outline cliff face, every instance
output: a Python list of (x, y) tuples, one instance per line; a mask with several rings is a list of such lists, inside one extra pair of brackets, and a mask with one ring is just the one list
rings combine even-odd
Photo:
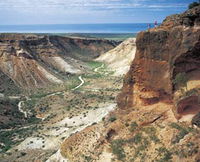
[(25, 88), (43, 87), (49, 84), (58, 84), (63, 83), (63, 79), (64, 75), (69, 74), (77, 74), (87, 70), (82, 60), (90, 60), (111, 49), (114, 48), (117, 43), (111, 41), (103, 40), (72, 39), (70, 38), (55, 36), (24, 35), (22, 34), (0, 34), (0, 70), (15, 82), (19, 86)]
[[(200, 129), (191, 125), (191, 121), (193, 117), (193, 124), (198, 125), (199, 119), (199, 115), (195, 115), (200, 111), (199, 101), (200, 75), (200, 6), (187, 11), (183, 14), (170, 16), (158, 27), (138, 34), (136, 42), (137, 51), (129, 71), (125, 77), (122, 91), (119, 95), (117, 100), (119, 108), (104, 119), (99, 124), (91, 126), (80, 132), (73, 135), (64, 141), (61, 148), (61, 154), (73, 161), (86, 161), (86, 159), (90, 159), (94, 161), (128, 161), (179, 161), (188, 162), (192, 161), (196, 162), (200, 160), (200, 137), (199, 135)], [(92, 134), (94, 132), (100, 135), (87, 137), (86, 135)], [(90, 141), (94, 141), (86, 146), (82, 141)]]
[(199, 73), (200, 75), (200, 8), (199, 6), (180, 15), (175, 15), (167, 17), (159, 27), (139, 33), (137, 39), (137, 49), (136, 56), (126, 77), (124, 83), (123, 91), (119, 98), (119, 104), (122, 109), (133, 106), (142, 105), (151, 105), (160, 102), (165, 102), (174, 104), (175, 108), (174, 112), (177, 115), (189, 110), (194, 111), (200, 111), (198, 99), (198, 95), (200, 86)]

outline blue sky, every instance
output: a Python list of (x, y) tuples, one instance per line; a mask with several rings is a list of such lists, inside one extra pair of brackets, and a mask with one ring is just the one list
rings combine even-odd
[(63, 24), (96, 23), (129, 23), (154, 22), (156, 19), (159, 23), (168, 15), (182, 12), (187, 9), (188, 4), (195, 0), (0, 0), (0, 19), (1, 25), (20, 24)]

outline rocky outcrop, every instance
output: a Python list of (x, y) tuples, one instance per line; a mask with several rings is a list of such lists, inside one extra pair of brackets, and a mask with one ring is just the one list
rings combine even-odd
[(112, 70), (114, 71), (114, 75), (118, 76), (123, 75), (127, 73), (130, 67), (131, 63), (135, 56), (136, 49), (135, 38), (129, 38), (123, 42), (115, 48), (107, 52), (96, 59), (97, 61), (101, 61), (106, 62), (108, 67)]
[[(159, 27), (142, 32), (138, 34), (136, 42), (137, 51), (129, 71), (124, 79), (124, 84), (121, 92), (118, 97), (118, 109), (105, 118), (102, 122), (93, 127), (89, 127), (82, 131), (73, 135), (63, 143), (62, 152), (64, 157), (69, 157), (71, 161), (86, 161), (82, 155), (87, 155), (86, 158), (92, 161), (104, 161), (103, 155), (108, 155), (106, 161), (180, 161), (187, 162), (200, 160), (199, 156), (200, 152), (199, 147), (200, 141), (199, 132), (199, 128), (192, 127), (191, 122), (195, 125), (199, 126), (199, 114), (195, 116), (200, 110), (199, 99), (200, 77), (200, 28), (199, 24), (200, 14), (200, 7), (196, 7), (181, 14), (168, 17)], [(90, 134), (94, 131), (99, 131), (100, 137), (95, 136), (95, 141), (92, 141), (93, 147), (90, 147), (91, 143), (86, 146), (82, 141), (89, 141), (90, 137), (89, 138), (84, 134)], [(76, 150), (70, 149), (71, 148), (76, 148)], [(74, 139), (82, 139), (80, 141)]]
[(111, 49), (115, 47), (117, 43), (113, 41), (102, 40), (82, 39), (74, 39), (65, 37), (53, 36), (38, 35), (26, 34), (0, 34), (0, 70), (6, 75), (14, 81), (19, 87), (28, 88), (42, 87), (51, 84), (62, 84), (66, 74), (78, 74), (86, 71), (87, 68), (81, 60), (90, 60)]
[[(123, 91), (119, 98), (119, 104), (122, 109), (132, 106), (143, 105), (151, 105), (160, 102), (169, 102), (175, 105), (174, 111), (176, 116), (178, 117), (180, 110), (186, 109), (192, 105), (191, 107), (198, 107), (197, 111), (200, 111), (200, 106), (196, 98), (195, 102), (187, 97), (191, 97), (191, 91), (197, 90), (200, 88), (200, 77), (199, 79), (200, 70), (200, 7), (196, 7), (196, 8), (189, 10), (182, 14), (167, 17), (159, 27), (139, 33), (137, 39), (137, 50), (135, 58), (128, 73), (125, 78)], [(198, 96), (198, 92), (194, 96)], [(182, 106), (178, 103), (183, 103)], [(184, 99), (185, 101), (179, 101)]]

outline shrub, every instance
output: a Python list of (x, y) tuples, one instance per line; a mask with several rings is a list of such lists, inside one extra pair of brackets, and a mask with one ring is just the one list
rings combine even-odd
[(132, 140), (135, 144), (137, 144), (141, 143), (142, 139), (142, 135), (143, 134), (139, 133), (135, 135)]
[(135, 131), (137, 129), (138, 125), (136, 122), (132, 122), (130, 126), (130, 131)]
[(179, 86), (183, 86), (187, 88), (187, 83), (188, 79), (185, 72), (181, 73), (178, 73), (173, 81), (173, 83), (178, 85)]
[(188, 129), (186, 129), (182, 127), (176, 123), (171, 123), (170, 127), (171, 125), (171, 127), (176, 129), (180, 131), (178, 133), (174, 138), (173, 140), (172, 138), (172, 143), (175, 144), (175, 143), (179, 143), (181, 139), (182, 139), (188, 134), (190, 130)]
[(158, 148), (160, 149), (155, 149), (158, 151), (158, 155), (162, 157), (157, 161), (162, 162), (170, 161), (171, 158), (172, 160), (172, 153), (170, 151), (163, 147)]
[(124, 143), (124, 140), (123, 139), (120, 139), (112, 141), (111, 146), (111, 147), (113, 154), (115, 154), (117, 156), (118, 160), (121, 160), (125, 158), (125, 153), (123, 147), (122, 147)]
[(200, 1), (198, 2), (194, 2), (190, 4), (189, 4), (188, 8), (191, 9), (195, 7), (200, 5)]
[(21, 156), (24, 156), (28, 153), (23, 152), (21, 152)]
[(113, 117), (110, 117), (109, 121), (112, 122), (114, 122), (117, 118), (115, 116), (111, 116)]

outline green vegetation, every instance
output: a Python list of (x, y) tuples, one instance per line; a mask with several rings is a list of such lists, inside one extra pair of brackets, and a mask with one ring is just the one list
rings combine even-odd
[(130, 125), (130, 130), (131, 132), (135, 131), (138, 127), (138, 124), (136, 122), (132, 122)]
[(187, 82), (188, 80), (186, 76), (186, 73), (184, 72), (182, 73), (178, 73), (175, 78), (173, 82), (174, 84), (178, 84), (180, 86), (187, 86)]
[(160, 139), (156, 136), (156, 132), (157, 132), (155, 127), (145, 127), (147, 128), (143, 128), (143, 130), (147, 135), (148, 133), (149, 138), (155, 143), (160, 143)]
[(84, 78), (91, 79), (96, 79), (104, 77), (104, 75), (100, 73), (93, 73), (91, 74), (87, 74), (83, 75)]
[(21, 92), (20, 88), (17, 86), (16, 85), (13, 81), (14, 80), (12, 80), (2, 72), (0, 70), (0, 93), (4, 93), (3, 94), (8, 96), (12, 95), (16, 96), (14, 95), (19, 95)]
[(192, 143), (194, 142), (189, 142), (189, 143), (182, 145), (181, 148), (174, 148), (174, 153), (180, 158), (184, 158), (182, 157), (187, 158), (193, 156), (193, 155), (198, 153), (199, 148), (198, 144)]
[(185, 91), (183, 87), (186, 87), (186, 91), (187, 89), (187, 83), (188, 79), (185, 72), (181, 73), (179, 73), (176, 75), (174, 81), (173, 79), (173, 83), (177, 86), (178, 89), (179, 87), (181, 91), (184, 96), (185, 92)]
[(175, 129), (179, 130), (178, 134), (172, 139), (172, 143), (175, 144), (180, 142), (180, 140), (184, 138), (189, 132), (193, 131), (192, 128), (185, 128), (176, 123), (171, 123), (170, 126)]
[(142, 134), (141, 133), (137, 133), (131, 140), (133, 142), (136, 144), (137, 144), (141, 143), (142, 139)]
[(200, 5), (200, 1), (200, 0), (199, 1), (199, 2), (193, 2), (190, 4), (189, 4), (188, 8), (191, 9), (195, 7)]
[(158, 153), (159, 157), (162, 157), (156, 161), (160, 162), (167, 162), (171, 161), (172, 157), (172, 153), (164, 147), (159, 147), (161, 148), (156, 149)]
[(90, 68), (94, 69), (98, 67), (102, 66), (103, 63), (95, 61), (89, 61), (88, 63), (87, 61), (87, 64)]
[(86, 162), (92, 162), (93, 161), (92, 157), (84, 155), (83, 154), (83, 158), (84, 158)]
[(71, 90), (80, 84), (80, 80), (79, 80), (77, 75), (72, 75), (74, 76), (70, 76), (67, 81), (65, 85), (65, 90)]
[(140, 159), (145, 161), (146, 155), (145, 157), (145, 152), (144, 152), (147, 148), (148, 150), (148, 144), (149, 146), (150, 142), (147, 137), (143, 136), (142, 132), (137, 133), (133, 138), (132, 138), (128, 140), (127, 141), (128, 145), (129, 144), (133, 143), (138, 146), (134, 147), (135, 149), (134, 157), (132, 159), (134, 162), (136, 158), (140, 157)]
[(5, 146), (0, 146), (0, 154), (1, 152), (3, 153), (10, 149), (13, 145), (20, 143), (22, 141), (27, 137), (31, 135), (32, 135), (32, 133), (38, 128), (36, 127), (31, 127), (33, 128), (29, 128), (19, 129), (18, 128), (8, 131), (1, 131), (0, 134), (0, 143), (3, 143), (4, 145)]
[(185, 91), (185, 96), (189, 96), (198, 95), (198, 89), (192, 89), (190, 90), (186, 92)]
[(117, 156), (118, 160), (123, 160), (125, 157), (125, 153), (123, 148), (124, 140), (120, 139), (116, 139), (118, 140), (113, 140), (111, 144), (111, 147), (113, 154)]
[(113, 122), (118, 119), (114, 116), (111, 116), (109, 119), (110, 122)]
[[(19, 100), (17, 100), (6, 98), (0, 98), (0, 117), (3, 116), (6, 118), (1, 118), (5, 120), (1, 120), (0, 125), (0, 129), (6, 129), (15, 127), (25, 122), (23, 121), (24, 117), (23, 113), (19, 112), (18, 110), (18, 106)], [(8, 118), (11, 120), (6, 120), (4, 119)]]

